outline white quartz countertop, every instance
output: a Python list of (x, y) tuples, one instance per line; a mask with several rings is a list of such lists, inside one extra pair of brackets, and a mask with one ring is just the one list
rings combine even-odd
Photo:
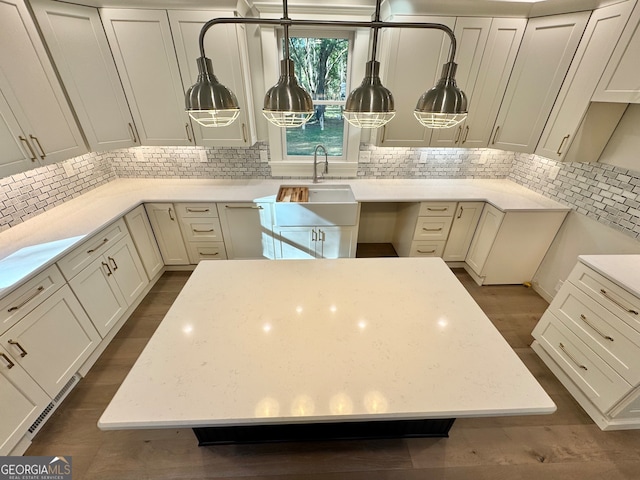
[(640, 255), (627, 254), (625, 255), (582, 255), (578, 257), (579, 261), (587, 265), (621, 287), (635, 295), (640, 297)]
[(437, 258), (379, 258), (375, 259), (301, 260), (232, 260), (224, 262), (201, 261), (98, 422), (101, 429), (185, 427), (339, 421), (467, 417), (553, 413), (556, 406), (443, 261)]
[[(273, 202), (280, 185), (311, 185), (309, 180), (177, 180), (155, 179), (120, 179), (108, 183), (0, 233), (0, 296), (7, 293), (29, 277), (54, 262), (79, 243), (143, 202), (245, 202), (254, 201)], [(448, 201), (485, 201), (504, 211), (517, 210), (569, 210), (569, 208), (508, 180), (327, 180), (324, 184), (349, 184), (358, 202), (396, 202), (437, 200)]]

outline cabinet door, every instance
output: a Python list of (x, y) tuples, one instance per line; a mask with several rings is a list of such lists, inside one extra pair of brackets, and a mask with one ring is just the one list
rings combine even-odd
[[(474, 96), (474, 90), (483, 55), (487, 41), (492, 20), (488, 18), (480, 18), (466, 17), (457, 19), (454, 31), (458, 45), (455, 61), (458, 65), (455, 78), (458, 86), (467, 96), (469, 102)], [(430, 145), (434, 147), (453, 147), (461, 143), (464, 124), (460, 124), (454, 128), (438, 129), (433, 130)]]
[(185, 109), (183, 88), (166, 11), (161, 10), (111, 9), (101, 9), (100, 13), (104, 24), (105, 30), (142, 144), (147, 145), (194, 145), (191, 123)]
[(145, 208), (164, 261), (164, 265), (188, 265), (190, 262), (173, 204), (153, 203), (145, 204)]
[(355, 232), (355, 227), (328, 227), (324, 226), (314, 228), (316, 234), (312, 234), (312, 238), (316, 237), (316, 257), (332, 259), (339, 258), (347, 258), (352, 257), (352, 243)]
[[(434, 86), (441, 75), (443, 65), (447, 58), (450, 45), (449, 38), (442, 31), (431, 29), (406, 29), (394, 28), (384, 33), (383, 39), (386, 46), (385, 50), (386, 56), (380, 63), (385, 66), (384, 83), (394, 96), (396, 115), (379, 133), (378, 145), (389, 147), (399, 146), (406, 147), (420, 147), (429, 146), (432, 130), (421, 125), (414, 117), (414, 110), (419, 99), (423, 93)], [(399, 21), (413, 21), (441, 23), (453, 29), (456, 17), (421, 17), (399, 17), (393, 19)], [(416, 55), (419, 50), (419, 62)]]
[(268, 206), (251, 203), (231, 203), (227, 204), (218, 204), (218, 208), (226, 250), (229, 259), (250, 259), (273, 258), (273, 248), (269, 246), (272, 242), (271, 237), (271, 220)]
[(488, 145), (491, 134), (507, 85), (526, 26), (526, 19), (517, 19), (495, 18), (492, 22), (476, 83), (468, 104), (468, 116), (462, 127), (458, 145), (467, 148), (482, 148)]
[(446, 261), (463, 261), (465, 260), (481, 214), (484, 207), (484, 202), (460, 202), (457, 208), (446, 244), (444, 251), (443, 258)]
[(142, 293), (149, 282), (132, 240), (128, 236), (110, 248), (105, 254), (108, 263), (111, 267), (118, 287), (125, 301), (127, 306), (135, 302)]
[(6, 350), (0, 347), (0, 403), (2, 407), (0, 411), (0, 455), (8, 455), (28, 429), (50, 402), (50, 398), (15, 361)]
[(137, 208), (125, 215), (125, 220), (133, 241), (135, 245), (139, 256), (149, 279), (153, 279), (164, 267), (164, 263), (143, 204), (137, 207)]
[[(627, 20), (632, 6), (629, 1), (599, 9), (593, 12), (568, 73), (537, 147), (535, 153), (554, 160), (562, 160), (575, 138), (575, 134), (586, 112), (599, 79), (615, 47), (619, 34)], [(593, 154), (596, 161), (607, 141)], [(596, 150), (591, 145), (587, 150)]]
[(533, 153), (552, 108), (586, 25), (590, 12), (578, 12), (568, 14), (534, 18), (529, 20), (507, 89), (496, 122), (490, 146), (518, 152)]
[(70, 107), (33, 21), (23, 1), (9, 0), (0, 0), (0, 88), (23, 131), (28, 134), (28, 141), (37, 154), (41, 163), (46, 164), (63, 160), (86, 153), (87, 149)]
[(484, 208), (466, 258), (466, 262), (476, 274), (482, 275), (482, 271), (487, 260), (503, 219), (505, 214), (491, 205), (487, 204)]
[[(316, 258), (316, 247), (317, 231), (311, 227), (273, 227), (274, 233), (275, 255), (276, 259), (309, 259)], [(315, 232), (312, 237), (312, 230)]]
[(103, 256), (99, 258), (68, 282), (100, 335), (104, 338), (111, 329), (123, 315), (127, 308), (127, 302), (120, 291), (113, 275), (114, 271), (107, 258)]
[(42, 32), (92, 151), (102, 151), (129, 147), (138, 145), (131, 115), (97, 9), (93, 8), (43, 0), (32, 0), (31, 4)]
[(638, 62), (640, 55), (640, 4), (637, 4), (624, 30), (601, 78), (592, 101), (605, 102), (640, 103), (640, 66)]
[(8, 331), (0, 337), (0, 343), (43, 389), (51, 398), (55, 397), (95, 349), (101, 340), (99, 335), (69, 287), (65, 285)]
[[(211, 146), (230, 146), (239, 147), (252, 145), (256, 139), (254, 123), (253, 103), (248, 65), (246, 41), (244, 27), (230, 24), (218, 24), (209, 29), (205, 37), (206, 56), (212, 60), (215, 75), (221, 83), (230, 89), (236, 95), (240, 108), (239, 116), (229, 127), (207, 128), (193, 122), (195, 137), (198, 145)], [(188, 11), (177, 10), (168, 12), (185, 93), (196, 82), (198, 74), (196, 59), (200, 56), (199, 47), (199, 36), (201, 28), (210, 18), (225, 17), (234, 17), (233, 12), (215, 11)]]
[(30, 146), (27, 144), (26, 135), (21, 129), (10, 108), (1, 92), (0, 93), (0, 144), (2, 147), (0, 150), (0, 179), (39, 166), (36, 155), (29, 150)]

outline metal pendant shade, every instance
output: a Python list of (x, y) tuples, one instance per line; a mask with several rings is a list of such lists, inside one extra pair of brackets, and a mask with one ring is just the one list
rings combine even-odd
[(264, 101), (263, 114), (269, 121), (280, 127), (297, 127), (305, 123), (313, 116), (314, 112), (313, 100), (308, 92), (300, 86), (294, 74), (294, 64), (292, 60), (288, 59), (281, 60), (281, 74), (277, 83), (267, 91)]
[(375, 61), (369, 61), (366, 65), (366, 73), (361, 85), (352, 91), (348, 96), (343, 114), (344, 118), (352, 125), (361, 128), (378, 128), (389, 122), (395, 115), (395, 109), (393, 95), (387, 88), (383, 86), (379, 76), (379, 62)]
[(185, 96), (186, 109), (194, 120), (205, 127), (217, 127), (229, 125), (236, 119), (240, 111), (237, 99), (234, 93), (219, 82), (214, 74), (211, 59), (201, 56), (197, 61), (199, 72), (197, 83), (188, 89)]
[(457, 66), (454, 62), (449, 62), (444, 65), (443, 69), (442, 76), (437, 85), (426, 92), (419, 99), (414, 112), (415, 117), (423, 125), (430, 128), (449, 128), (454, 126), (463, 121), (467, 115), (467, 98), (463, 91), (458, 88), (454, 77)]

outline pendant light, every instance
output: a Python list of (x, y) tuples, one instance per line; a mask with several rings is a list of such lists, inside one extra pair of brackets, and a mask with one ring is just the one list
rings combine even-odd
[(420, 98), (414, 111), (414, 115), (419, 122), (423, 125), (430, 128), (450, 128), (462, 122), (467, 116), (467, 99), (465, 93), (458, 88), (454, 77), (457, 66), (454, 62), (448, 62), (443, 66), (442, 76), (437, 85), (423, 94)]

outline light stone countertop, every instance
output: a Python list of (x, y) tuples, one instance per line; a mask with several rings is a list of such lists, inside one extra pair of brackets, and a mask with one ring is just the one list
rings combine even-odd
[(579, 261), (585, 264), (601, 274), (622, 288), (640, 298), (640, 255), (625, 254), (623, 255), (582, 255), (578, 257)]
[[(309, 180), (219, 180), (119, 179), (97, 188), (0, 233), (0, 295), (6, 294), (28, 278), (54, 262), (77, 245), (143, 202), (223, 202), (274, 201), (280, 185), (312, 185)], [(508, 180), (475, 179), (377, 180), (327, 180), (323, 184), (349, 184), (358, 202), (471, 201), (485, 201), (504, 211), (555, 210), (566, 211), (570, 208)]]
[(98, 422), (100, 429), (158, 428), (397, 419), (450, 418), (553, 413), (557, 407), (443, 261), (438, 258), (308, 260), (200, 262)]

